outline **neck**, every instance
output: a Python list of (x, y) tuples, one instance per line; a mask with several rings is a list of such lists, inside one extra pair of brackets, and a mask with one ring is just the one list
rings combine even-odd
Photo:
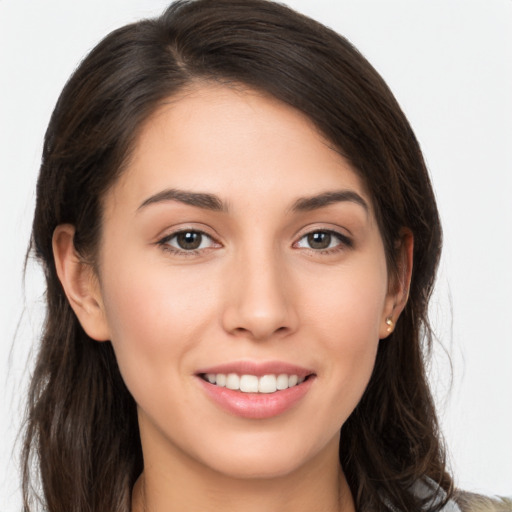
[(355, 512), (352, 496), (345, 477), (338, 460), (337, 442), (335, 447), (328, 447), (323, 457), (317, 457), (305, 466), (289, 474), (270, 478), (234, 478), (203, 467), (196, 462), (190, 461), (177, 467), (174, 460), (170, 467), (164, 467), (156, 461), (149, 463), (145, 458), (145, 470), (134, 485), (132, 512), (188, 512), (200, 510), (206, 512), (222, 511), (227, 512), (235, 511), (254, 512), (264, 510), (268, 512), (308, 512), (312, 510), (324, 512)]

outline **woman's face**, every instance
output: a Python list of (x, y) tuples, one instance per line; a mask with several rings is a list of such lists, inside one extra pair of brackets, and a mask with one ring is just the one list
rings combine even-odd
[(302, 114), (254, 91), (207, 85), (173, 99), (159, 109), (142, 130), (128, 168), (105, 198), (104, 222), (99, 253), (99, 286), (96, 293), (124, 380), (137, 404), (146, 465), (185, 463), (230, 475), (267, 477), (287, 474), (316, 461), (337, 460), (339, 429), (358, 403), (371, 375), (380, 338), (387, 336), (386, 318), (392, 314), (397, 299), (390, 291), (384, 250), (369, 194), (349, 164), (335, 152)]

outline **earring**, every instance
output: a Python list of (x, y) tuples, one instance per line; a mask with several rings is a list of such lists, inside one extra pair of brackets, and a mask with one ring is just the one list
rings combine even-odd
[(387, 332), (390, 333), (394, 330), (394, 322), (392, 318), (390, 317), (388, 317), (385, 322), (388, 327), (387, 328)]

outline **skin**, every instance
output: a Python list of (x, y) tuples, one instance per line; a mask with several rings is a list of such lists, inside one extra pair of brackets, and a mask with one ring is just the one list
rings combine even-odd
[[(95, 272), (77, 256), (72, 246), (73, 226), (60, 225), (54, 233), (54, 250), (58, 272), (68, 297), (86, 332), (97, 341), (111, 340), (125, 382), (137, 403), (145, 469), (133, 492), (133, 511), (243, 510), (290, 511), (351, 511), (355, 508), (338, 457), (340, 428), (358, 403), (372, 373), (378, 346), (388, 334), (387, 317), (396, 321), (404, 305), (411, 265), (412, 239), (405, 239), (402, 285), (389, 278), (383, 245), (369, 195), (358, 175), (300, 112), (251, 90), (206, 85), (188, 92), (160, 107), (143, 128), (126, 171), (105, 197), (104, 223)], [(307, 394), (290, 409), (270, 419), (246, 419), (227, 412), (207, 396), (196, 373), (201, 368), (239, 360), (263, 362), (279, 360), (313, 370), (314, 376)], [(161, 196), (170, 189), (215, 195), (226, 208), (216, 211)], [(296, 209), (298, 199), (336, 191), (351, 192), (350, 200), (338, 200), (313, 209)], [(205, 232), (198, 251), (180, 249), (175, 233), (180, 230)], [(328, 249), (312, 247), (308, 233), (333, 232)]]

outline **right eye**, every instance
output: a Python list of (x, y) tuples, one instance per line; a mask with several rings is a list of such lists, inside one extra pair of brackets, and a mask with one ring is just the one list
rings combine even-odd
[(217, 246), (218, 244), (208, 235), (202, 231), (194, 230), (181, 230), (165, 237), (157, 243), (162, 246), (167, 250), (177, 253), (195, 253), (202, 250)]

